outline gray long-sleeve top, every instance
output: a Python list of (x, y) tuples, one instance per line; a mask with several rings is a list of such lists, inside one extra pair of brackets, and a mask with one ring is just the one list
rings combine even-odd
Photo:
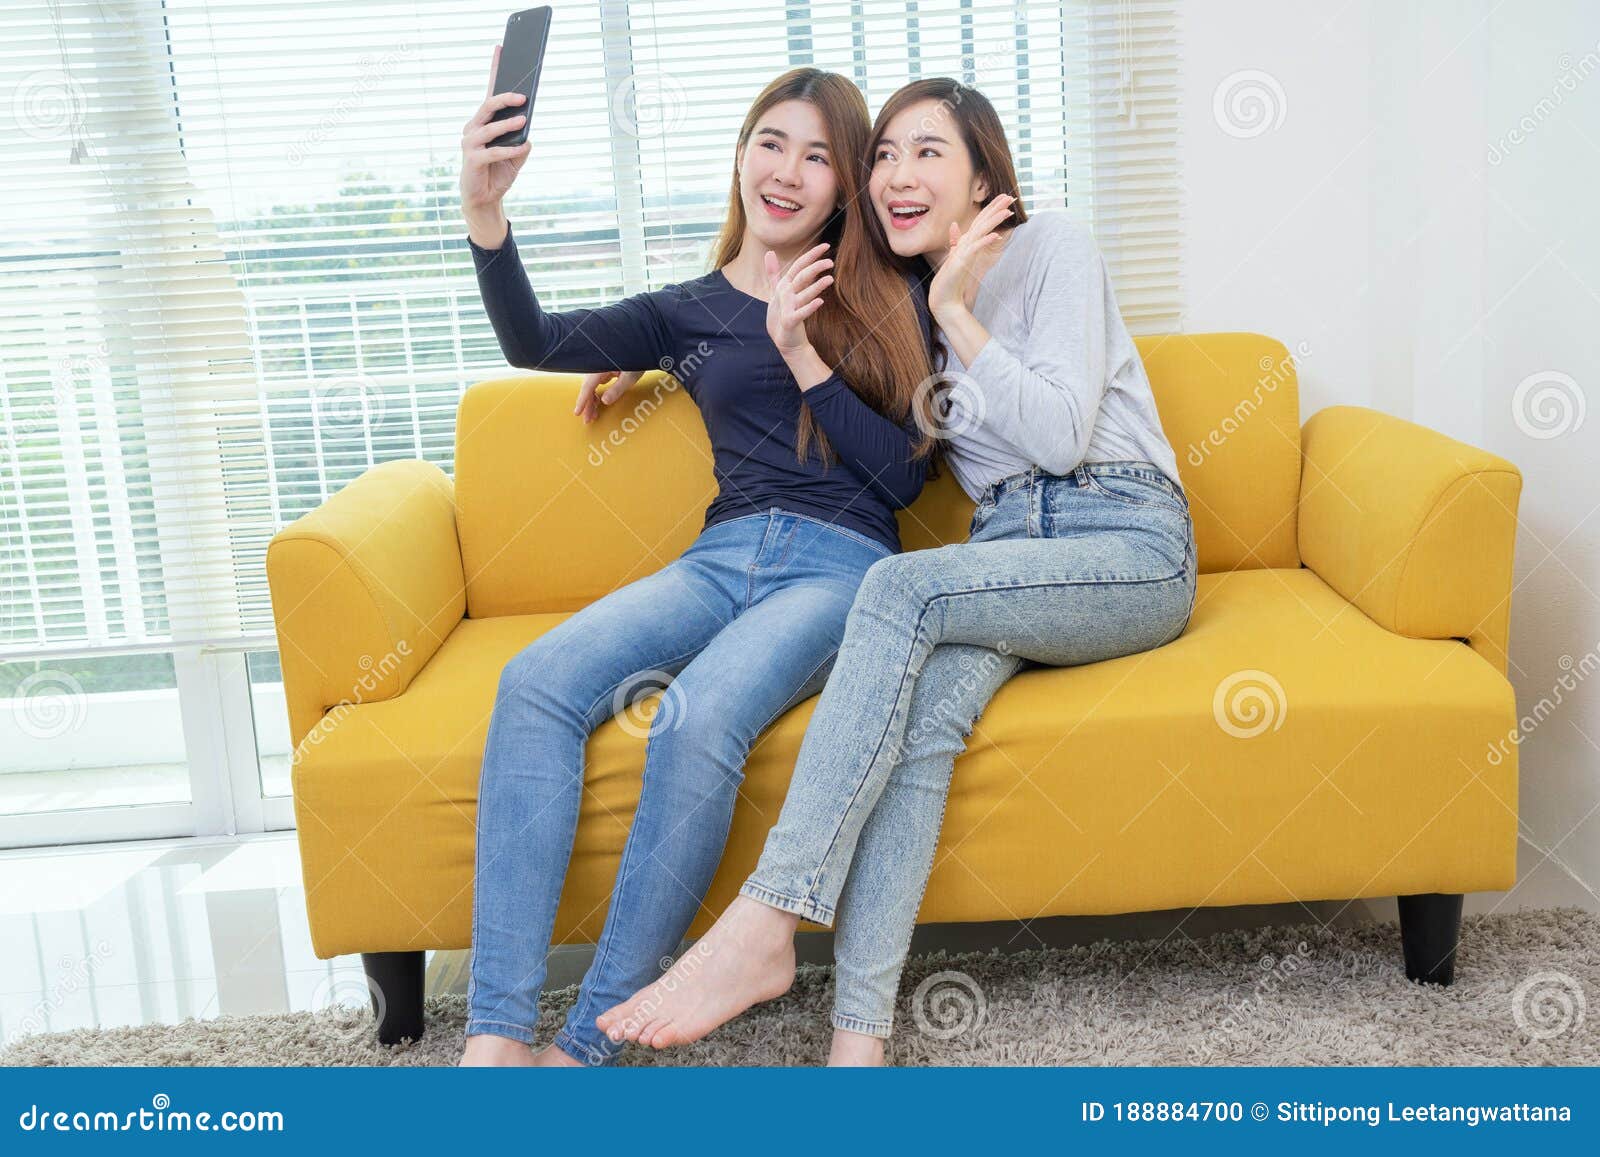
[(1014, 228), (994, 266), (983, 277), (971, 311), (992, 336), (968, 367), (951, 351), (945, 368), (954, 380), (946, 421), (955, 433), (946, 444), (946, 459), (960, 485), (975, 500), (989, 484), (1037, 465), (1052, 474), (1066, 474), (1082, 462), (1148, 460), (1181, 487), (1175, 455), (1163, 431), (1144, 366), (1121, 317), (1104, 261), (1087, 226), (1064, 211), (1041, 211)]

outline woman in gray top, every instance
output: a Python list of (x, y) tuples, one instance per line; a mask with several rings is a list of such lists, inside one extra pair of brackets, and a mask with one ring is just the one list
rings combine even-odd
[(793, 934), (801, 917), (836, 928), (837, 982), (831, 1064), (882, 1064), (899, 978), (936, 847), (954, 762), (977, 716), (999, 687), (1025, 664), (1077, 665), (1150, 650), (1181, 636), (1193, 611), (1198, 571), (1192, 519), (1141, 361), (1119, 313), (1104, 262), (1087, 228), (1063, 213), (1025, 214), (1000, 120), (985, 97), (951, 79), (913, 82), (891, 97), (874, 124), (870, 193), (884, 242), (897, 259), (931, 274), (927, 298), (948, 360), (930, 382), (939, 390), (944, 459), (976, 505), (967, 543), (887, 557), (871, 566), (853, 604), (837, 659), (805, 737), (789, 793), (755, 871), (711, 930), (662, 979), (596, 1019), (606, 1036), (661, 1047), (697, 1039), (750, 1005), (785, 993), (794, 976)]

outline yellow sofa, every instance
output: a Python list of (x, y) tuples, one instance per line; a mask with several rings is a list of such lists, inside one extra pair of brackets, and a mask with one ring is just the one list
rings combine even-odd
[[(1507, 889), (1515, 882), (1517, 802), (1514, 694), (1505, 674), (1519, 472), (1510, 462), (1406, 421), (1352, 405), (1328, 407), (1300, 425), (1294, 363), (1279, 341), (1246, 332), (1140, 338), (1138, 343), (1193, 507), (1201, 572), (1194, 618), (1182, 638), (1149, 653), (1079, 668), (1029, 670), (1001, 689), (958, 763), (923, 923), (1400, 895), (1405, 967), (1412, 978), (1450, 983), (1462, 892)], [(519, 649), (589, 602), (666, 564), (693, 541), (714, 491), (707, 440), (694, 404), (672, 380), (652, 376), (586, 428), (572, 413), (575, 378), (527, 375), (475, 384), (460, 401), (454, 476), (414, 459), (381, 463), (274, 537), (266, 558), (295, 750), (292, 782), (312, 940), (318, 957), (363, 952), (384, 1041), (421, 1035), (422, 951), (470, 945), (477, 777), (499, 672)], [(559, 944), (597, 938), (640, 783), (645, 742), (612, 720), (592, 735), (579, 829), (555, 931)], [(690, 934), (698, 935), (737, 892), (778, 813), (814, 700), (778, 719), (752, 756), (723, 866)], [(906, 550), (963, 539), (972, 507), (947, 473), (899, 516)]]

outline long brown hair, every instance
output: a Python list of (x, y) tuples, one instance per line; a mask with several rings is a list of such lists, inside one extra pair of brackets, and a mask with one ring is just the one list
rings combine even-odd
[[(809, 102), (820, 112), (831, 163), (835, 166), (842, 203), (827, 220), (818, 239), (830, 243), (834, 282), (826, 293), (824, 306), (806, 321), (807, 331), (820, 357), (837, 371), (853, 391), (875, 411), (897, 423), (905, 420), (930, 373), (928, 353), (917, 311), (908, 286), (896, 267), (883, 259), (871, 241), (867, 219), (877, 219), (866, 197), (870, 118), (863, 94), (853, 83), (839, 75), (809, 67), (790, 70), (769, 83), (752, 104), (739, 132), (736, 155), (740, 160), (762, 116), (777, 104), (794, 99)], [(736, 162), (731, 179), (728, 212), (713, 251), (713, 269), (721, 269), (739, 256), (747, 223)], [(824, 464), (834, 459), (829, 441), (802, 400), (797, 443), (797, 457), (804, 463), (814, 443)]]
[[(975, 174), (986, 182), (989, 200), (1003, 193), (1012, 196), (1012, 215), (997, 228), (1008, 230), (1028, 220), (1013, 159), (1002, 122), (991, 102), (979, 91), (947, 76), (910, 81), (890, 96), (878, 114), (871, 129), (866, 157), (869, 171), (875, 162), (877, 147), (890, 122), (908, 107), (927, 101), (937, 101), (939, 109), (922, 127), (930, 129), (945, 118), (954, 121), (970, 156)], [(925, 258), (903, 259), (893, 252), (881, 221), (875, 212), (869, 214), (869, 239), (880, 260), (911, 272), (927, 283), (934, 271)], [(949, 353), (937, 329), (934, 334), (934, 362), (941, 371)], [(927, 432), (943, 421), (942, 409), (936, 398), (922, 428)], [(937, 447), (925, 444), (918, 450), (924, 454)]]

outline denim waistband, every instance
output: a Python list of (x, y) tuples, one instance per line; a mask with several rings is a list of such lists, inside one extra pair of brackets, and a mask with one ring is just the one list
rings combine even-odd
[(701, 531), (702, 535), (718, 528), (753, 519), (770, 519), (784, 517), (806, 522), (866, 547), (885, 557), (897, 553), (900, 548), (898, 543), (890, 544), (864, 534), (845, 526), (810, 515), (776, 506), (771, 506), (761, 511), (722, 518), (705, 526)]
[(1143, 477), (1163, 485), (1181, 501), (1187, 504), (1185, 495), (1157, 465), (1144, 460), (1106, 460), (1079, 464), (1069, 474), (1055, 475), (1038, 466), (1007, 477), (989, 485), (980, 492), (977, 501), (980, 505), (997, 501), (1010, 492), (1034, 485), (1036, 481), (1061, 481), (1078, 487), (1087, 486), (1087, 475), (1128, 474)]

